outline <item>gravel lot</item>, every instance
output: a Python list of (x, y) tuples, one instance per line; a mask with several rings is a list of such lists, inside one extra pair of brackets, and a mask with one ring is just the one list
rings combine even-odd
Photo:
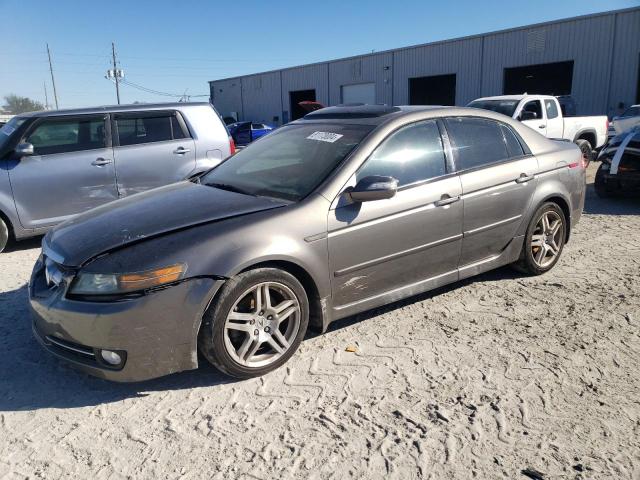
[(32, 340), (25, 287), (40, 241), (29, 241), (0, 256), (0, 477), (17, 478), (318, 478), (528, 478), (572, 478), (640, 478), (640, 201), (599, 201), (590, 185), (585, 214), (555, 270), (537, 278), (522, 277), (507, 268), (337, 323), (325, 336), (310, 336), (287, 366), (263, 378), (238, 382), (227, 379), (209, 367), (139, 384), (113, 384), (78, 373), (53, 359)]

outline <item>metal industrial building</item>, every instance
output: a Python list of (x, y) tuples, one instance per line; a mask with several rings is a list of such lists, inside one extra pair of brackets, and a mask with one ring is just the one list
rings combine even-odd
[(601, 114), (615, 115), (625, 106), (640, 102), (640, 8), (629, 8), (466, 37), (237, 77), (210, 81), (210, 99), (222, 116), (233, 116), (239, 120), (249, 120), (280, 125), (303, 115), (297, 103), (304, 100), (314, 100), (328, 106), (355, 102), (397, 105), (408, 104), (465, 105), (477, 97), (522, 92), (558, 95), (572, 95), (577, 103), (578, 115)]

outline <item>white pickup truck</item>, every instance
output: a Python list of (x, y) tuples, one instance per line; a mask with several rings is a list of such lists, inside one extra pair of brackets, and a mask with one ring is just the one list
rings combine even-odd
[(565, 117), (558, 99), (552, 96), (522, 94), (524, 95), (510, 95), (478, 98), (466, 106), (476, 108), (487, 109), (504, 114), (520, 121), (548, 138), (569, 140), (577, 144), (589, 161), (594, 157), (594, 150), (598, 150), (607, 142), (608, 120), (607, 116), (573, 116)]

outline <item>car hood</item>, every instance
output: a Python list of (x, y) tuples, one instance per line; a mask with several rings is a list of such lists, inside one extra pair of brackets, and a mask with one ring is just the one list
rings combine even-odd
[(48, 233), (43, 242), (43, 251), (53, 260), (66, 266), (75, 267), (80, 266), (95, 257), (112, 250), (181, 229), (284, 206), (287, 202), (235, 193), (191, 182), (180, 182), (121, 199), (89, 211), (59, 225)]

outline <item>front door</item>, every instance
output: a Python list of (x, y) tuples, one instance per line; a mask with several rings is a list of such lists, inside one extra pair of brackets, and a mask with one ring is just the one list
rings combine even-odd
[(70, 217), (118, 198), (116, 187), (112, 150), (106, 134), (106, 115), (68, 116), (48, 117), (38, 121), (28, 130), (21, 141), (33, 144), (35, 154), (10, 160), (8, 168), (16, 206), (21, 225), (27, 229), (35, 229), (54, 225)]
[(377, 298), (415, 287), (415, 291), (420, 291), (424, 281), (448, 274), (455, 280), (461, 245), (462, 227), (462, 202), (457, 201), (462, 193), (459, 178), (447, 170), (439, 129), (435, 121), (423, 121), (402, 128), (387, 138), (357, 172), (352, 184), (369, 175), (392, 176), (399, 181), (399, 190), (392, 199), (358, 203), (350, 203), (341, 198), (336, 208), (329, 212), (329, 253), (332, 284), (333, 304), (337, 314), (374, 306)]
[(492, 120), (469, 117), (448, 118), (445, 122), (455, 155), (456, 167), (459, 172), (462, 184), (464, 213), (462, 252), (460, 262), (461, 267), (490, 258), (501, 253), (513, 238), (522, 222), (528, 220), (522, 217), (534, 194), (536, 184), (537, 160), (533, 155), (526, 155), (518, 137), (509, 126)]
[[(542, 104), (540, 100), (532, 100), (525, 103), (522, 107), (520, 114), (523, 112), (528, 112), (536, 117), (530, 120), (523, 120), (522, 123), (528, 126), (542, 135), (547, 136), (547, 128), (546, 119), (543, 112)], [(521, 114), (519, 118), (523, 118)]]
[(126, 196), (182, 180), (190, 174), (195, 167), (195, 144), (179, 113), (174, 111), (152, 111), (118, 114), (114, 115), (114, 155), (118, 189), (120, 196)]

